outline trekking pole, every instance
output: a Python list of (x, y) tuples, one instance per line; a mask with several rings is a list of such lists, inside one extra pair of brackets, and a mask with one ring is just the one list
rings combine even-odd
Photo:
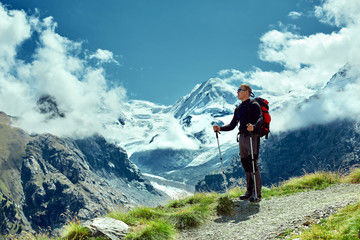
[(227, 193), (227, 186), (226, 177), (224, 171), (222, 157), (220, 147), (219, 141), (218, 134), (220, 134), (219, 132), (215, 132), (216, 134), (217, 141), (219, 153), (221, 162), (222, 172), (224, 180), (224, 183), (226, 191)]
[(251, 150), (252, 162), (253, 173), (254, 181), (254, 187), (255, 197), (255, 201), (258, 201), (257, 193), (256, 184), (255, 168), (255, 164), (253, 150), (252, 135), (251, 133), (250, 136), (250, 146)]

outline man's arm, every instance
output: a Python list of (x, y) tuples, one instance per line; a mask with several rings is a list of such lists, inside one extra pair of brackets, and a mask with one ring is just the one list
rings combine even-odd
[(222, 127), (216, 126), (218, 125), (213, 126), (213, 128), (215, 132), (218, 131), (230, 131), (234, 129), (236, 127), (239, 120), (238, 119), (237, 112), (238, 114), (238, 108), (236, 108), (234, 112), (233, 118), (232, 119), (230, 123)]

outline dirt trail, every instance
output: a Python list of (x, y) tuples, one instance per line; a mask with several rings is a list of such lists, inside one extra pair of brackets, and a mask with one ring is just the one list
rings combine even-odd
[(254, 239), (258, 240), (273, 239), (284, 230), (303, 227), (311, 223), (315, 223), (321, 218), (327, 218), (330, 214), (334, 214), (338, 208), (360, 201), (360, 184), (338, 184), (329, 187), (323, 190), (304, 192), (295, 195), (269, 199), (270, 200), (263, 200), (259, 203), (251, 203), (247, 201), (235, 201), (235, 215), (231, 217), (215, 217), (199, 228), (183, 231), (178, 235), (178, 239), (183, 240), (219, 240), (223, 239), (230, 240), (249, 240)]

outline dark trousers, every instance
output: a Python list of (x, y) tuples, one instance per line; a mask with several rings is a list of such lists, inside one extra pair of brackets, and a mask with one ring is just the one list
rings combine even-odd
[[(250, 136), (248, 135), (240, 135), (239, 143), (240, 145), (240, 152), (241, 162), (243, 167), (245, 171), (247, 190), (246, 195), (254, 195), (255, 193), (254, 182), (254, 175), (252, 159), (251, 153)], [(260, 142), (260, 138), (256, 136), (253, 136), (252, 138), (254, 158), (255, 175), (256, 183), (257, 197), (261, 199), (261, 189), (262, 185), (261, 180), (261, 176), (258, 164), (258, 157)]]

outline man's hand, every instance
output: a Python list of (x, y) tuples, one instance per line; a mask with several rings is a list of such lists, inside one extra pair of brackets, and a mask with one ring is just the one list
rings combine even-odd
[(213, 128), (214, 132), (220, 132), (220, 127), (218, 125), (214, 125)]
[(248, 125), (247, 123), (247, 130), (250, 132), (254, 131), (254, 126), (253, 125), (249, 123)]

